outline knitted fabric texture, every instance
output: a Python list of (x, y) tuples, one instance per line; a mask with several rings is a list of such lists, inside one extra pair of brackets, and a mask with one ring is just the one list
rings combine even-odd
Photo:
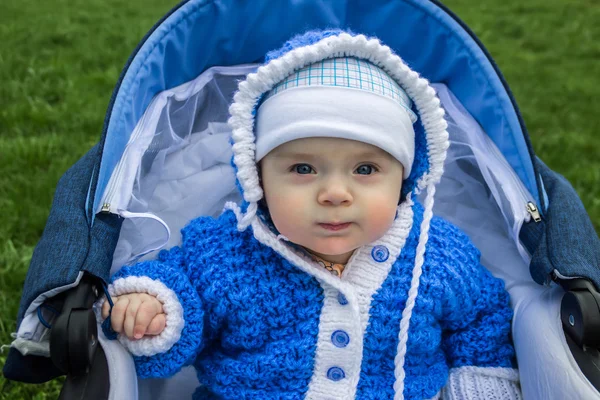
[(198, 294), (186, 276), (182, 274), (183, 268), (189, 264), (180, 248), (174, 248), (169, 252), (161, 252), (158, 260), (144, 262), (131, 266), (125, 266), (111, 279), (113, 283), (123, 277), (136, 276), (143, 276), (161, 282), (175, 293), (183, 309), (183, 318), (185, 322), (179, 341), (168, 350), (160, 354), (151, 356), (134, 356), (134, 361), (138, 367), (137, 372), (140, 377), (161, 376), (170, 376), (177, 372), (182, 366), (190, 364), (194, 359), (197, 352), (201, 350), (203, 342), (202, 333), (203, 329), (202, 310)]
[(452, 371), (449, 381), (443, 391), (442, 400), (458, 400), (468, 398), (479, 398), (489, 400), (493, 400), (514, 399), (521, 400), (522, 396), (518, 388), (514, 383), (519, 381), (519, 377), (516, 371), (503, 368), (481, 368), (469, 366), (458, 368)]
[[(164, 330), (157, 336), (147, 336), (137, 340), (131, 340), (124, 335), (117, 336), (122, 345), (126, 347), (134, 356), (149, 356), (158, 353), (168, 351), (173, 345), (179, 341), (184, 324), (183, 311), (181, 303), (176, 294), (163, 283), (145, 276), (131, 276), (127, 278), (117, 280), (107, 288), (109, 293), (112, 297), (130, 293), (147, 293), (155, 297), (162, 303), (164, 312), (166, 316), (166, 325)], [(100, 311), (105, 299), (101, 299), (96, 310)], [(105, 333), (108, 327), (102, 326)], [(112, 335), (112, 327), (108, 333)], [(113, 339), (107, 335), (107, 338)]]
[[(193, 361), (201, 385), (193, 399), (232, 398), (261, 399), (300, 399), (307, 392), (314, 367), (320, 314), (323, 303), (323, 289), (315, 278), (301, 271), (270, 248), (257, 243), (250, 231), (238, 232), (234, 213), (226, 212), (217, 220), (207, 217), (198, 218), (184, 229), (182, 247), (161, 252), (159, 260), (123, 268), (113, 279), (145, 274), (161, 280), (177, 294), (185, 310), (185, 325), (179, 342), (169, 351), (150, 357), (134, 357), (138, 373), (142, 377), (169, 376)], [(502, 281), (495, 278), (479, 263), (479, 253), (459, 230), (442, 219), (433, 218), (420, 291), (412, 317), (407, 351), (404, 396), (408, 399), (433, 398), (447, 382), (450, 369), (466, 366), (512, 368), (514, 352), (509, 340), (511, 312)], [(398, 339), (399, 322), (406, 300), (423, 211), (420, 205), (414, 204), (415, 222), (400, 256), (394, 263), (384, 283), (373, 297), (364, 344), (360, 377), (356, 394), (357, 399), (385, 399), (394, 397), (394, 357)]]

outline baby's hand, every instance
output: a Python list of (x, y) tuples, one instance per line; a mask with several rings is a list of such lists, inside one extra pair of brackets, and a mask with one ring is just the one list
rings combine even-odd
[[(166, 319), (161, 302), (153, 296), (145, 293), (131, 293), (112, 298), (114, 305), (111, 314), (111, 325), (113, 330), (118, 333), (124, 333), (128, 338), (133, 340), (142, 338), (145, 335), (158, 335), (163, 331), (166, 325)], [(108, 318), (110, 307), (108, 301), (105, 301), (102, 308), (102, 319)]]

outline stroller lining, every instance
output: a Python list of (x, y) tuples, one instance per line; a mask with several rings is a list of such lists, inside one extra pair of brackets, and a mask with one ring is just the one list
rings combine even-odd
[[(256, 64), (231, 67), (213, 67), (192, 81), (170, 90), (163, 91), (153, 99), (136, 128), (103, 196), (102, 204), (109, 204), (110, 210), (125, 217), (113, 261), (111, 274), (123, 265), (155, 257), (157, 249), (173, 247), (181, 242), (179, 230), (193, 218), (204, 215), (219, 216), (226, 201), (241, 201), (231, 163), (230, 132), (226, 123), (229, 105), (238, 82), (246, 74), (255, 70)], [(573, 387), (578, 390), (577, 398), (594, 398), (596, 392), (576, 366), (566, 343), (558, 315), (562, 290), (557, 287), (541, 287), (533, 281), (528, 271), (529, 255), (518, 240), (518, 233), (524, 221), (530, 218), (525, 204), (533, 198), (488, 136), (445, 85), (433, 84), (447, 113), (451, 144), (445, 166), (445, 172), (437, 188), (434, 213), (454, 223), (467, 233), (482, 253), (482, 263), (497, 277), (503, 279), (511, 296), (511, 304), (515, 312), (513, 336), (517, 352), (523, 392), (537, 398), (565, 398), (574, 396)], [(169, 380), (158, 379), (139, 381), (140, 398), (172, 398), (189, 395), (197, 385), (192, 368), (188, 368)], [(111, 376), (120, 378), (111, 382), (123, 381), (124, 376), (135, 376), (134, 366), (122, 347), (101, 337), (101, 342), (117, 354), (109, 368)], [(111, 386), (111, 399), (137, 396), (138, 387)], [(551, 353), (539, 349), (563, 349)]]

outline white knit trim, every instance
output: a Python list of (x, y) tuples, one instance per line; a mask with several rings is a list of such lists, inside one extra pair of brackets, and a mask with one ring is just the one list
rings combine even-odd
[(388, 46), (383, 45), (376, 39), (367, 39), (364, 35), (352, 36), (346, 33), (328, 37), (312, 45), (301, 47), (290, 51), (279, 58), (273, 60), (247, 76), (246, 80), (240, 83), (239, 90), (234, 96), (234, 100), (229, 110), (231, 116), (228, 121), (232, 130), (234, 162), (237, 167), (237, 177), (243, 190), (244, 199), (251, 204), (245, 215), (239, 217), (244, 219), (243, 223), (238, 220), (238, 229), (245, 229), (255, 219), (256, 207), (251, 207), (262, 198), (263, 193), (259, 183), (255, 159), (255, 136), (253, 131), (255, 120), (253, 111), (261, 95), (270, 90), (279, 82), (298, 69), (315, 62), (334, 57), (355, 57), (367, 60), (381, 68), (400, 84), (415, 104), (425, 130), (428, 145), (429, 165), (429, 172), (418, 181), (416, 193), (431, 184), (437, 183), (441, 178), (446, 151), (449, 145), (446, 121), (444, 119), (444, 112), (434, 90), (426, 79), (420, 77), (418, 73), (410, 69), (399, 56), (395, 55)]
[(517, 369), (505, 368), (481, 367), (466, 366), (450, 370), (449, 378), (445, 387), (442, 391), (442, 400), (521, 400), (522, 398), (519, 382), (519, 375)]
[[(129, 277), (118, 279), (108, 286), (108, 291), (111, 296), (116, 296), (133, 293), (147, 293), (156, 297), (163, 305), (163, 310), (166, 315), (166, 326), (162, 333), (156, 336), (146, 336), (137, 340), (130, 340), (123, 334), (118, 335), (119, 342), (135, 356), (150, 356), (168, 351), (180, 338), (185, 322), (183, 315), (183, 309), (174, 291), (170, 289), (163, 283), (145, 276), (129, 276)], [(97, 318), (104, 302), (107, 298), (103, 297), (95, 306)]]
[[(337, 398), (351, 399), (355, 397), (360, 375), (360, 368), (362, 363), (363, 341), (369, 319), (372, 297), (385, 280), (393, 264), (399, 256), (413, 225), (413, 204), (410, 199), (398, 206), (398, 216), (392, 226), (384, 236), (375, 242), (357, 249), (348, 263), (341, 278), (332, 275), (307, 256), (295, 252), (283, 242), (257, 218), (252, 225), (255, 238), (260, 242), (272, 248), (301, 270), (315, 277), (322, 286), (324, 294), (324, 303), (321, 310), (314, 369), (306, 398), (315, 400)], [(342, 348), (334, 346), (331, 339), (333, 332), (338, 330), (346, 332), (350, 338), (349, 344)], [(375, 246), (385, 246), (389, 253), (387, 260), (381, 263), (374, 260), (371, 253)], [(345, 378), (339, 381), (333, 381), (327, 378), (327, 373), (330, 367), (338, 367), (344, 370)], [(348, 304), (340, 305), (338, 299), (339, 292), (346, 297)]]
[[(334, 398), (353, 399), (355, 395), (360, 374), (362, 359), (364, 334), (361, 328), (362, 317), (358, 309), (355, 298), (351, 300), (346, 296), (349, 304), (341, 305), (338, 300), (338, 295), (340, 291), (329, 285), (322, 283), (324, 298), (320, 316), (317, 346), (314, 361), (313, 374), (305, 398), (313, 400), (325, 400)], [(332, 335), (336, 330), (341, 330), (347, 333), (350, 341), (346, 347), (338, 348), (332, 343)], [(333, 381), (327, 378), (328, 370), (333, 367), (341, 368), (344, 372), (345, 378), (339, 381)]]

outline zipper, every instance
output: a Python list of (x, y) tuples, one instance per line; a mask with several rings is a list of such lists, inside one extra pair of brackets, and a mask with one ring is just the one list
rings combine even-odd
[[(519, 233), (525, 223), (529, 223), (533, 219), (536, 224), (542, 221), (541, 214), (537, 206), (533, 200), (531, 195), (526, 189), (524, 184), (516, 174), (510, 165), (490, 138), (486, 136), (485, 141), (490, 155), (494, 157), (501, 165), (501, 167), (505, 172), (507, 187), (513, 187), (517, 190), (515, 194), (519, 197), (516, 210), (512, 211), (515, 218), (513, 226), (510, 228), (518, 250), (522, 258), (529, 263), (531, 256), (527, 249), (519, 238)], [(508, 198), (509, 201), (512, 208), (512, 200)]]
[[(531, 159), (534, 172), (534, 179), (536, 180), (538, 193), (542, 203), (545, 202), (541, 193), (541, 183), (537, 167), (534, 161), (535, 157), (525, 125), (515, 99), (504, 77), (493, 60), (489, 52), (484, 46), (481, 41), (465, 23), (453, 12), (439, 0), (429, 0), (457, 22), (474, 41), (480, 48), (496, 72), (501, 82), (504, 87), (515, 110), (521, 127), (522, 133), (525, 139)], [(166, 14), (147, 32), (129, 58), (119, 77), (117, 84), (114, 89), (109, 104), (105, 119), (101, 140), (103, 148), (108, 128), (109, 121), (112, 114), (115, 101), (125, 76), (137, 54), (154, 31), (170, 16), (191, 0), (183, 0)], [(104, 203), (100, 212), (110, 212), (110, 203)], [(102, 159), (101, 157), (99, 165), (101, 165)], [(92, 183), (98, 184), (97, 181)]]
[[(510, 99), (512, 104), (516, 111), (523, 135), (527, 144), (533, 168), (538, 191), (540, 195), (540, 201), (544, 202), (541, 192), (541, 184), (537, 167), (534, 161), (535, 157), (526, 127), (515, 99), (504, 77), (501, 73), (497, 65), (493, 61), (492, 57), (481, 41), (465, 23), (452, 11), (439, 0), (429, 0), (457, 22), (474, 41), (479, 46), (498, 75)], [(121, 73), (111, 96), (106, 114), (100, 142), (103, 149), (108, 127), (116, 99), (126, 74), (137, 54), (156, 29), (170, 16), (191, 0), (183, 0), (174, 7), (157, 22), (152, 27), (141, 40), (129, 57)], [(109, 212), (110, 204), (103, 204), (101, 212)], [(95, 182), (92, 184), (97, 184), (98, 175)], [(101, 166), (102, 157), (99, 163)]]
[[(515, 109), (528, 150), (530, 155), (538, 192), (540, 192), (540, 187), (539, 176), (535, 162), (532, 147), (519, 109), (506, 81), (489, 53), (480, 40), (464, 22), (453, 12), (438, 0), (430, 0), (458, 23), (480, 48), (496, 72), (510, 99), (512, 104)], [(105, 139), (108, 128), (108, 122), (116, 99), (116, 95), (119, 91), (123, 80), (133, 60), (141, 48), (151, 35), (165, 20), (188, 2), (190, 0), (183, 0), (174, 7), (155, 24), (140, 42), (128, 60), (123, 70), (111, 97), (101, 139)], [(106, 199), (101, 208), (101, 212), (111, 213), (111, 201), (116, 189), (116, 182), (118, 179), (109, 184)], [(537, 207), (533, 201), (526, 202), (526, 210), (536, 223), (541, 221), (541, 216)], [(519, 185), (517, 185), (522, 193), (525, 192), (519, 179)], [(121, 170), (120, 165), (117, 165), (117, 176), (119, 177)], [(127, 146), (121, 159), (123, 160), (127, 151)], [(518, 179), (513, 177), (511, 172), (512, 179)]]
[(527, 203), (527, 210), (528, 212), (536, 223), (540, 223), (542, 219), (539, 211), (537, 207), (534, 203), (530, 201), (530, 202)]
[[(525, 125), (515, 99), (505, 79), (489, 53), (480, 40), (466, 24), (452, 11), (438, 0), (429, 0), (442, 9), (462, 27), (465, 31), (471, 37), (484, 53), (493, 68), (497, 74), (508, 95), (517, 115), (521, 128), (530, 156), (536, 182), (536, 186), (541, 202), (543, 203), (543, 198), (540, 188), (541, 184), (537, 167), (534, 161), (535, 156), (533, 150)], [(520, 179), (516, 176), (509, 164), (501, 154), (498, 148), (493, 144), (488, 146), (502, 163), (510, 172), (511, 179), (520, 192), (526, 204), (525, 205), (529, 218), (524, 222), (529, 222), (533, 218), (534, 222), (538, 223), (542, 221), (542, 216), (535, 202), (529, 199), (528, 193)]]

